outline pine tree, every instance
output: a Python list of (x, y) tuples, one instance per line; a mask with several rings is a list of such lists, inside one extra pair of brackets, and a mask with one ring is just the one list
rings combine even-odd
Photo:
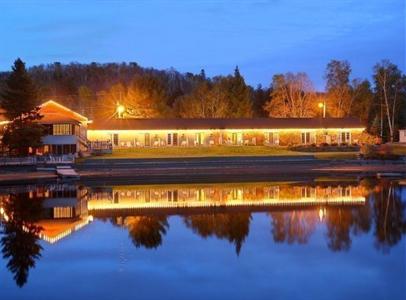
[(27, 72), (24, 62), (19, 57), (14, 63), (11, 73), (5, 82), (5, 86), (0, 95), (1, 97), (1, 107), (7, 110), (5, 114), (8, 119), (12, 120), (23, 115), (25, 113), (32, 111), (35, 107), (37, 103), (37, 90), (31, 78)]
[(250, 94), (250, 89), (246, 84), (244, 79), (241, 75), (237, 65), (234, 72), (234, 76), (232, 76), (228, 91), (230, 98), (230, 112), (232, 117), (252, 117), (253, 113), (252, 104)]
[(5, 83), (5, 87), (1, 94), (1, 106), (6, 110), (5, 115), (12, 122), (7, 125), (1, 142), (6, 146), (10, 155), (25, 156), (35, 152), (29, 150), (34, 150), (42, 146), (42, 137), (44, 134), (44, 127), (37, 122), (42, 117), (39, 113), (39, 107), (36, 107), (37, 95), (37, 91), (35, 86), (25, 68), (25, 64), (21, 59), (17, 59), (14, 63), (11, 73)]

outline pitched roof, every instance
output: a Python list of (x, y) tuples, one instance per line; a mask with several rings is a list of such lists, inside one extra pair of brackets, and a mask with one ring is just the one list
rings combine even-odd
[(50, 100), (40, 105), (40, 114), (43, 116), (40, 122), (43, 123), (53, 123), (74, 122), (87, 122), (89, 119), (80, 114), (75, 112), (72, 110), (52, 100)]
[(173, 130), (192, 129), (198, 129), (202, 130), (209, 129), (292, 129), (301, 128), (306, 129), (329, 128), (364, 128), (360, 120), (353, 118), (251, 118), (215, 119), (211, 118), (207, 119), (137, 119), (121, 119), (95, 120), (89, 127), (90, 130), (159, 130), (171, 129)]

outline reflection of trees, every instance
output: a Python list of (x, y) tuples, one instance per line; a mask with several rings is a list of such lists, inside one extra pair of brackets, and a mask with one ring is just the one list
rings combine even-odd
[[(328, 247), (334, 251), (349, 250), (351, 243), (351, 233), (356, 235), (364, 232), (368, 232), (371, 226), (371, 210), (369, 205), (355, 208), (336, 208), (334, 207), (326, 209), (324, 222), (325, 221), (327, 229)], [(293, 243), (306, 244), (311, 236), (314, 232), (318, 221), (320, 217), (317, 210), (296, 210), (288, 212), (271, 212), (270, 215), (272, 219), (272, 234), (275, 242), (293, 244)]]
[(375, 237), (375, 241), (377, 248), (386, 251), (391, 247), (397, 244), (402, 239), (402, 234), (406, 234), (406, 203), (401, 200), (401, 189), (392, 183), (383, 183), (383, 186), (373, 195), (374, 201), (373, 209), (374, 208), (375, 229), (374, 233)]
[(314, 232), (318, 216), (316, 211), (292, 211), (290, 212), (274, 212), (270, 213), (272, 220), (272, 233), (274, 241), (281, 243), (286, 242), (290, 244), (295, 243), (303, 244), (307, 243), (309, 238), (312, 234)]
[(217, 213), (215, 214), (207, 214), (187, 216), (185, 218), (185, 224), (196, 233), (205, 238), (212, 236), (222, 239), (226, 239), (235, 245), (237, 256), (240, 252), (243, 244), (248, 235), (251, 218), (251, 213)]
[(159, 247), (162, 243), (162, 236), (166, 234), (166, 232), (169, 227), (166, 216), (131, 216), (125, 218), (124, 223), (128, 230), (133, 243), (137, 248), (142, 246), (149, 249), (155, 248)]
[(350, 209), (340, 208), (331, 208), (327, 211), (326, 222), (327, 230), (328, 246), (331, 250), (336, 251), (349, 250), (351, 244), (350, 231), (353, 219), (352, 218), (352, 214)]
[(8, 220), (3, 225), (1, 242), (3, 258), (8, 259), (7, 265), (8, 269), (14, 274), (14, 279), (19, 287), (23, 286), (26, 282), (29, 274), (29, 269), (35, 267), (35, 262), (41, 255), (42, 248), (38, 241), (41, 228), (33, 223), (38, 221), (41, 215), (42, 201), (38, 199), (33, 200), (29, 198), (28, 194), (21, 194), (17, 195), (11, 194), (9, 198), (3, 202), (3, 208)]
[(327, 210), (326, 219), (328, 246), (333, 251), (343, 251), (349, 250), (352, 242), (351, 237), (351, 232), (355, 235), (369, 231), (371, 226), (371, 212), (368, 203), (365, 206), (353, 208), (330, 208)]

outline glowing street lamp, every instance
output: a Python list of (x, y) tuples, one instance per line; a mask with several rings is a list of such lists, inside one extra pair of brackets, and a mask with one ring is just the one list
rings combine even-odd
[(324, 100), (323, 102), (319, 102), (318, 105), (319, 108), (322, 109), (323, 109), (323, 118), (327, 117), (326, 116), (326, 104)]
[(124, 114), (126, 110), (124, 106), (118, 103), (117, 104), (116, 109), (117, 117), (119, 118), (123, 118), (123, 114)]

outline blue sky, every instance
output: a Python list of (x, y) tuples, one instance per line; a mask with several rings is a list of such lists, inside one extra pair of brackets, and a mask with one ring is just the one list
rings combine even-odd
[(75, 62), (127, 62), (134, 61), (145, 67), (166, 68), (173, 67), (182, 72), (199, 72), (203, 67), (208, 75), (229, 74), (237, 64), (248, 83), (254, 85), (259, 83), (268, 86), (274, 73), (303, 71), (308, 73), (318, 89), (324, 88), (323, 74), (329, 59), (347, 59), (352, 63), (354, 77), (370, 77), (373, 65), (383, 58), (389, 59), (405, 71), (405, 0), (249, 0), (184, 0), (172, 1), (158, 0), (142, 1), (18, 1), (0, 0), (0, 70), (8, 70), (16, 57), (20, 57), (29, 65), (59, 61), (64, 63)]

